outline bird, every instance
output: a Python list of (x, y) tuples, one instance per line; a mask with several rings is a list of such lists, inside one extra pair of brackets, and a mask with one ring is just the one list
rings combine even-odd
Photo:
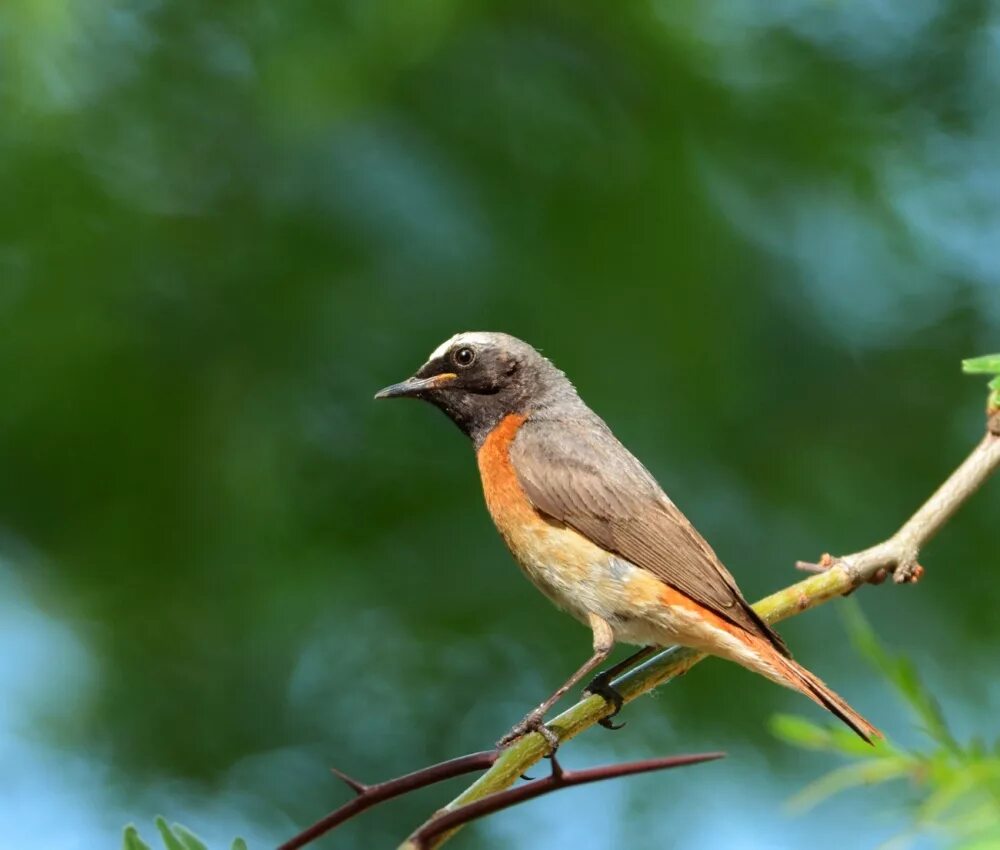
[(592, 655), (570, 678), (497, 742), (502, 747), (530, 732), (540, 732), (554, 752), (559, 742), (543, 716), (576, 684), (604, 663), (618, 642), (643, 647), (623, 662), (594, 676), (584, 691), (602, 695), (614, 708), (601, 724), (617, 729), (610, 719), (621, 710), (623, 698), (611, 685), (612, 678), (662, 647), (679, 644), (734, 662), (778, 684), (798, 691), (836, 716), (869, 744), (882, 733), (816, 676), (792, 659), (784, 640), (746, 601), (733, 577), (710, 546), (642, 464), (615, 436), (607, 424), (586, 405), (567, 376), (530, 344), (503, 332), (462, 332), (441, 343), (412, 377), (378, 391), (376, 400), (407, 397), (427, 401), (448, 416), (473, 443), (488, 511), (499, 533), (526, 577), (553, 603), (592, 629)]

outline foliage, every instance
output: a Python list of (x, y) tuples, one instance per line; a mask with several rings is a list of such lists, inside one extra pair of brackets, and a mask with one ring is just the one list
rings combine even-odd
[(991, 391), (988, 402), (988, 407), (992, 409), (1000, 409), (1000, 353), (963, 360), (963, 371), (972, 374), (988, 374), (994, 376), (988, 385)]
[(1000, 846), (1000, 741), (985, 743), (977, 739), (963, 745), (954, 738), (934, 697), (921, 682), (913, 664), (904, 657), (894, 655), (883, 646), (856, 604), (845, 605), (845, 616), (853, 644), (887, 681), (916, 718), (930, 745), (920, 749), (905, 748), (887, 739), (870, 748), (840, 726), (823, 727), (795, 716), (781, 715), (773, 720), (773, 731), (782, 739), (800, 748), (840, 753), (852, 759), (808, 785), (791, 800), (792, 807), (803, 811), (846, 789), (908, 779), (914, 793), (911, 827), (884, 846), (894, 848), (906, 847), (920, 834), (935, 834), (947, 841), (947, 846), (961, 850), (983, 850)]
[[(180, 824), (169, 825), (161, 815), (155, 819), (155, 824), (160, 834), (165, 850), (208, 850), (208, 846), (192, 832)], [(151, 850), (150, 846), (143, 841), (134, 825), (130, 825), (125, 828), (123, 836), (123, 850)], [(237, 838), (232, 842), (231, 850), (247, 850), (247, 846), (243, 838)]]

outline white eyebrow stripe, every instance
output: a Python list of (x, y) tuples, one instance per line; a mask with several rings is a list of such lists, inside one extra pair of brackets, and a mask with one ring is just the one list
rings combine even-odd
[(464, 332), (456, 334), (444, 342), (433, 351), (428, 359), (430, 361), (443, 356), (457, 343), (462, 342), (484, 345), (490, 343), (490, 336), (484, 333), (470, 332)]
[(457, 340), (462, 334), (457, 334), (445, 341), (434, 350), (429, 357), (428, 362), (443, 356), (450, 348), (453, 342)]

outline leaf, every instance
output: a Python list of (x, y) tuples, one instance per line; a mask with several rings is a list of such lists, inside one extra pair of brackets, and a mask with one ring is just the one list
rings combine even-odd
[(804, 749), (834, 752), (861, 758), (879, 757), (889, 753), (895, 753), (895, 749), (885, 740), (877, 740), (873, 746), (863, 741), (853, 732), (840, 726), (823, 726), (795, 715), (777, 714), (771, 718), (770, 725), (772, 733), (786, 742)]
[(962, 843), (955, 846), (954, 850), (995, 850), (1000, 844), (1000, 830), (998, 830), (981, 838), (975, 839), (968, 843)]
[(164, 844), (167, 850), (188, 850), (178, 836), (175, 835), (170, 827), (162, 816), (157, 816), (154, 820), (155, 826), (159, 831)]
[[(162, 816), (157, 816), (154, 821), (156, 827), (160, 834), (166, 850), (209, 850), (206, 844), (196, 835), (181, 824), (169, 825)], [(149, 846), (141, 839), (135, 826), (130, 824), (124, 828), (123, 837), (123, 850), (152, 850)], [(247, 845), (244, 839), (238, 837), (232, 842), (231, 850), (247, 850)]]
[(995, 354), (963, 360), (962, 365), (964, 372), (974, 374), (990, 374), (996, 376), (987, 384), (991, 391), (988, 401), (988, 409), (1000, 408), (1000, 354)]
[(947, 749), (956, 752), (960, 749), (948, 728), (936, 699), (924, 687), (912, 662), (905, 657), (892, 655), (881, 644), (873, 628), (865, 617), (856, 601), (847, 599), (841, 610), (850, 638), (860, 653), (887, 678), (910, 706), (923, 724), (928, 735)]
[(788, 802), (789, 807), (797, 811), (803, 811), (842, 791), (861, 785), (876, 784), (908, 776), (912, 767), (912, 761), (904, 756), (890, 756), (873, 761), (857, 762), (835, 769), (806, 786)]
[(186, 850), (208, 850), (207, 846), (193, 833), (184, 826), (175, 823), (173, 826), (173, 832), (181, 842)]
[(786, 742), (804, 749), (817, 750), (830, 750), (832, 745), (832, 736), (828, 729), (795, 715), (783, 714), (776, 714), (769, 720), (772, 733)]
[(892, 837), (878, 846), (875, 850), (908, 850), (914, 843), (917, 837), (918, 833), (912, 831), (908, 831)]
[(1000, 375), (1000, 353), (962, 360), (962, 364), (963, 372), (970, 374), (989, 374)]
[(123, 850), (150, 850), (149, 846), (141, 839), (135, 826), (130, 824), (123, 830)]

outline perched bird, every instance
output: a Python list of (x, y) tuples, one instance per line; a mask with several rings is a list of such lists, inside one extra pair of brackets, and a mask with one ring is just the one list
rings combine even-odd
[(527, 343), (501, 332), (461, 332), (439, 346), (412, 379), (382, 389), (375, 398), (413, 397), (425, 400), (442, 410), (473, 441), (487, 505), (497, 529), (525, 574), (549, 599), (593, 630), (593, 655), (569, 680), (502, 738), (501, 746), (530, 731), (540, 731), (554, 748), (558, 741), (542, 720), (547, 710), (576, 683), (605, 661), (616, 641), (645, 647), (634, 656), (593, 679), (586, 689), (613, 702), (616, 714), (623, 700), (610, 686), (611, 677), (659, 647), (680, 644), (733, 661), (781, 685), (799, 691), (837, 716), (867, 742), (880, 733), (819, 679), (792, 659), (783, 639), (752, 609), (715, 553), (637, 459), (616, 438), (607, 425), (581, 399), (565, 374)]

